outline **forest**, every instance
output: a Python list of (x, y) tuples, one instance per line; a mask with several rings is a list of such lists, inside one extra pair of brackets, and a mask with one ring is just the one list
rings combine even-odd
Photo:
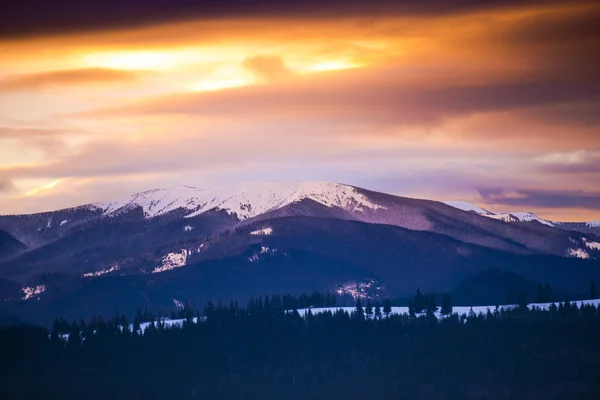
[[(483, 314), (453, 315), (449, 296), (442, 300), (445, 317), (436, 318), (434, 296), (419, 293), (410, 300), (411, 310), (405, 315), (390, 314), (390, 301), (357, 303), (354, 312), (307, 312), (305, 316), (287, 305), (304, 305), (313, 301), (333, 303), (334, 296), (312, 294), (298, 298), (275, 295), (253, 299), (244, 308), (233, 302), (227, 305), (209, 303), (200, 311), (187, 305), (169, 315), (140, 310), (132, 322), (117, 313), (110, 320), (98, 316), (89, 321), (69, 322), (58, 318), (51, 329), (26, 325), (16, 325), (0, 329), (0, 344), (4, 371), (0, 376), (0, 396), (4, 399), (36, 398), (135, 399), (462, 399), (590, 399), (600, 397), (600, 309), (592, 305), (578, 306), (569, 302), (557, 303), (544, 310), (522, 304), (511, 309), (492, 309)], [(167, 318), (183, 318), (181, 326), (166, 326)]]

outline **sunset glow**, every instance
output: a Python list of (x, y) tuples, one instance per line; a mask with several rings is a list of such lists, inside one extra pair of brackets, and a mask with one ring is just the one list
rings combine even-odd
[[(579, 0), (563, 4), (526, 1), (517, 9), (512, 2), (425, 11), (416, 6), (360, 9), (344, 8), (335, 19), (310, 8), (266, 10), (249, 14), (193, 13), (162, 19), (159, 12), (138, 24), (104, 23), (100, 15), (86, 26), (75, 19), (60, 29), (49, 23), (4, 33), (0, 38), (3, 61), (0, 65), (0, 213), (32, 212), (105, 200), (138, 191), (180, 184), (199, 186), (254, 180), (318, 180), (341, 182), (405, 196), (468, 201), (496, 211), (531, 211), (551, 220), (600, 220), (600, 60), (597, 55), (600, 34), (594, 19), (600, 12), (597, 2)], [(32, 189), (31, 182), (51, 182)]]

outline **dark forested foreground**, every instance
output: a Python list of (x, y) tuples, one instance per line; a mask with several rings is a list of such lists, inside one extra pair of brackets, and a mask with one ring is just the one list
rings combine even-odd
[[(127, 323), (122, 316), (106, 322), (99, 319), (87, 324), (70, 324), (58, 321), (52, 331), (27, 326), (9, 327), (0, 331), (3, 370), (0, 388), (2, 398), (169, 399), (398, 399), (433, 398), (513, 399), (573, 399), (600, 398), (600, 310), (593, 306), (559, 305), (544, 311), (521, 307), (508, 311), (496, 310), (483, 315), (452, 316), (439, 320), (429, 311), (424, 316), (396, 315), (385, 316), (388, 307), (383, 308), (381, 317), (366, 318), (362, 308), (351, 315), (346, 312), (309, 314), (305, 318), (261, 300), (253, 302), (246, 308), (213, 306), (209, 304), (204, 311), (206, 318), (193, 323), (194, 311), (186, 308), (179, 316), (187, 318), (181, 328), (165, 329), (163, 322), (148, 326), (143, 335), (136, 333), (146, 312), (136, 317), (133, 332), (120, 326)], [(61, 338), (59, 332), (71, 329), (68, 341)]]

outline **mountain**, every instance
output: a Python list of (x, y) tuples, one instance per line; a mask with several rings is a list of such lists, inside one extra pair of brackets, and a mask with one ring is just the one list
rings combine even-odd
[(10, 258), (24, 252), (28, 247), (16, 239), (9, 233), (3, 230), (0, 230), (0, 260)]
[[(322, 182), (259, 182), (205, 189), (184, 186), (146, 191), (120, 200), (37, 214), (0, 216), (0, 228), (23, 246), (9, 258), (0, 261), (0, 295), (6, 300), (0, 304), (0, 313), (26, 320), (44, 321), (59, 314), (75, 318), (96, 313), (111, 314), (116, 308), (128, 314), (145, 305), (167, 310), (177, 301), (187, 299), (200, 305), (207, 300), (245, 300), (249, 297), (278, 292), (332, 291), (342, 296), (393, 297), (404, 296), (419, 288), (430, 291), (451, 291), (465, 301), (472, 297), (482, 301), (504, 302), (507, 289), (529, 291), (540, 282), (548, 282), (556, 292), (573, 297), (585, 293), (591, 281), (600, 281), (600, 238), (591, 232), (567, 231), (531, 218), (526, 222), (515, 223), (475, 206), (400, 197), (342, 184)], [(510, 277), (494, 279), (486, 276)]]
[(479, 215), (508, 222), (530, 222), (534, 221), (545, 225), (555, 227), (560, 229), (578, 231), (586, 233), (591, 233), (600, 234), (600, 220), (596, 221), (580, 222), (569, 222), (551, 221), (541, 218), (530, 212), (492, 212), (470, 203), (462, 201), (445, 201), (444, 203), (453, 207), (466, 211), (473, 212)]

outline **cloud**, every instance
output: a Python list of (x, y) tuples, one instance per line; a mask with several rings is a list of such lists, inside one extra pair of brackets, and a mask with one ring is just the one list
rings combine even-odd
[(512, 206), (537, 207), (546, 208), (580, 208), (592, 210), (600, 210), (600, 192), (593, 187), (591, 191), (575, 190), (543, 190), (521, 189), (507, 189), (494, 187), (496, 188), (479, 188), (478, 190), (485, 203)]
[(41, 128), (17, 128), (2, 126), (0, 126), (0, 140), (7, 139), (17, 140), (24, 145), (34, 147), (40, 149), (46, 153), (56, 155), (61, 153), (66, 147), (64, 139), (67, 135), (75, 133), (82, 133), (78, 130), (53, 129)]
[(15, 186), (13, 181), (11, 179), (5, 178), (0, 177), (0, 194), (10, 193), (11, 192), (15, 190)]
[[(466, 0), (459, 3), (433, 0), (377, 1), (355, 0), (330, 0), (326, 2), (319, 0), (287, 1), (275, 0), (225, 1), (199, 0), (153, 0), (142, 2), (131, 0), (105, 0), (101, 2), (81, 2), (69, 0), (57, 0), (50, 2), (39, 0), (11, 0), (9, 6), (4, 9), (0, 19), (0, 37), (15, 37), (31, 35), (43, 35), (82, 31), (110, 29), (186, 20), (197, 18), (207, 20), (230, 18), (258, 18), (262, 17), (291, 18), (336, 18), (351, 16), (371, 17), (377, 15), (400, 15), (431, 16), (474, 12), (506, 8), (545, 6), (564, 3), (558, 0), (490, 0), (486, 1)], [(588, 3), (592, 1), (571, 0), (571, 4)]]
[(115, 83), (131, 81), (136, 79), (140, 76), (140, 71), (129, 71), (101, 68), (87, 68), (79, 69), (50, 71), (27, 74), (12, 75), (0, 80), (0, 90), (29, 90), (45, 88), (50, 88), (58, 86), (76, 86), (90, 84), (98, 84)]
[(600, 149), (595, 151), (579, 150), (569, 152), (555, 153), (545, 155), (540, 157), (536, 160), (539, 164), (541, 170), (545, 172), (564, 174), (582, 173), (587, 174), (597, 174), (596, 180), (600, 181)]
[(576, 101), (594, 100), (600, 92), (600, 81), (590, 82), (549, 82), (532, 80), (519, 82), (460, 85), (450, 84), (433, 86), (420, 82), (411, 82), (403, 68), (367, 68), (354, 71), (307, 77), (279, 84), (254, 86), (208, 93), (204, 92), (173, 95), (140, 101), (135, 105), (118, 108), (98, 110), (88, 113), (88, 117), (174, 114), (243, 116), (249, 118), (259, 115), (280, 121), (303, 121), (327, 119), (331, 122), (354, 122), (375, 125), (392, 125), (401, 126), (412, 125), (431, 126), (436, 125), (453, 116), (548, 106)]
[(270, 56), (261, 55), (249, 57), (243, 62), (243, 66), (254, 74), (258, 78), (266, 81), (275, 80), (289, 76), (290, 73), (286, 67), (282, 58), (277, 56)]

